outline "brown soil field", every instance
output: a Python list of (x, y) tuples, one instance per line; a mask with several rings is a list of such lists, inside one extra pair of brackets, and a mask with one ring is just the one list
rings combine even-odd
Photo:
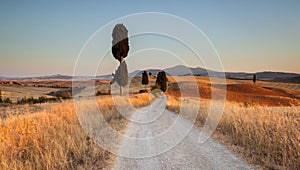
[[(227, 79), (226, 82), (228, 84), (217, 84), (218, 80), (217, 78), (212, 78), (211, 80), (207, 77), (200, 76), (196, 76), (195, 78), (198, 86), (200, 97), (204, 99), (211, 99), (211, 91), (212, 89), (217, 91), (226, 88), (226, 97), (227, 101), (236, 102), (241, 102), (247, 105), (273, 106), (300, 106), (300, 91), (294, 90), (289, 89), (284, 86), (280, 87), (272, 87), (272, 82), (265, 82), (259, 81), (255, 84), (251, 81), (237, 80), (233, 80)], [(199, 97), (192, 93), (193, 92), (182, 95), (180, 93), (180, 88), (187, 88), (191, 82), (185, 80), (192, 78), (188, 76), (184, 77), (168, 77), (171, 83), (167, 91), (169, 95), (177, 97)], [(175, 84), (175, 78), (177, 82)]]

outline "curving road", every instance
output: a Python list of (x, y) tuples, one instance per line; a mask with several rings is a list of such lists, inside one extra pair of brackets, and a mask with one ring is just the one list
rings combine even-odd
[(217, 141), (210, 139), (205, 144), (199, 144), (197, 139), (198, 139), (200, 133), (200, 129), (184, 118), (169, 111), (165, 110), (166, 97), (160, 97), (149, 106), (138, 110), (131, 117), (132, 122), (130, 122), (125, 133), (125, 137), (123, 138), (119, 147), (118, 154), (113, 169), (141, 169), (145, 170), (168, 169), (230, 169), (253, 169), (248, 164), (229, 151)]

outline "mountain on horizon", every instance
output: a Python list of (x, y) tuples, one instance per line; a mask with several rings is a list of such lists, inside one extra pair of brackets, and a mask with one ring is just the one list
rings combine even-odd
[[(177, 65), (172, 67), (163, 69), (152, 69), (140, 70), (136, 70), (130, 73), (129, 72), (129, 77), (141, 76), (143, 71), (147, 71), (148, 73), (157, 74), (161, 71), (166, 71), (167, 75), (174, 76), (197, 75), (195, 76), (207, 76), (209, 75), (213, 77), (221, 77), (225, 74), (222, 72), (214, 71), (199, 67), (189, 67), (182, 65)], [(256, 74), (258, 80), (271, 80), (278, 81), (291, 82), (300, 83), (299, 78), (300, 78), (300, 74), (294, 73), (278, 72), (266, 71), (254, 73), (240, 72), (225, 72), (226, 77), (234, 79), (252, 79), (254, 74)], [(57, 75), (40, 76), (32, 77), (10, 78), (8, 77), (0, 77), (0, 80), (20, 80), (24, 81), (29, 80), (49, 80), (53, 79), (58, 80), (72, 80), (73, 78), (78, 79), (94, 79), (92, 78), (101, 79), (111, 79), (112, 75), (89, 76), (77, 76), (75, 77), (68, 75), (55, 74)]]
[[(168, 74), (166, 75), (175, 76), (184, 76), (188, 75), (205, 76), (220, 77), (224, 76), (224, 73), (222, 72), (217, 71), (209, 70), (199, 67), (189, 67), (181, 65), (176, 66), (160, 70), (158, 69), (137, 70), (129, 74), (130, 77), (137, 76), (141, 76), (143, 71), (151, 72), (152, 74), (156, 74), (160, 71), (164, 71)], [(297, 82), (297, 76), (299, 79), (300, 75), (300, 74), (295, 73), (277, 72), (268, 71), (265, 71), (261, 72), (252, 73), (242, 72), (225, 72), (226, 77), (234, 79), (251, 79), (253, 78), (253, 74), (256, 74), (258, 80), (279, 80), (277, 81), (284, 80), (289, 81), (288, 79), (292, 79), (294, 78), (295, 79), (290, 81), (292, 82)]]

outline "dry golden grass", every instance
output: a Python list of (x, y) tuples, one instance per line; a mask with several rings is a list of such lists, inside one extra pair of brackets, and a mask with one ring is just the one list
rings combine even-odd
[[(0, 135), (0, 169), (87, 169), (100, 169), (109, 166), (114, 159), (113, 155), (96, 145), (86, 134), (80, 125), (74, 110), (74, 105), (72, 101), (67, 101), (60, 103), (46, 104), (43, 111), (37, 112), (33, 114), (29, 113), (22, 115), (13, 115), (1, 120)], [(98, 105), (102, 110), (106, 119), (110, 121), (108, 123), (116, 129), (121, 131), (126, 126), (126, 122), (115, 109), (113, 106), (112, 100), (107, 96), (98, 97)], [(151, 99), (148, 94), (130, 96), (130, 100), (133, 105), (139, 107), (147, 105)], [(125, 106), (129, 103), (120, 103)]]
[[(300, 107), (273, 107), (251, 106), (246, 107), (242, 104), (231, 102), (226, 102), (225, 109), (220, 122), (213, 136), (215, 138), (219, 140), (230, 148), (239, 153), (250, 162), (261, 166), (267, 169), (299, 169), (300, 165)], [(200, 103), (200, 110), (197, 119), (195, 123), (199, 126), (203, 126), (207, 116), (206, 112), (207, 112), (209, 105), (209, 101), (203, 100)], [(179, 98), (169, 97), (167, 104), (167, 108), (178, 113), (179, 112), (180, 102)], [(185, 117), (189, 118), (190, 112), (187, 110), (192, 110), (197, 103), (193, 103), (192, 98), (188, 101), (192, 104), (187, 108), (183, 114)]]

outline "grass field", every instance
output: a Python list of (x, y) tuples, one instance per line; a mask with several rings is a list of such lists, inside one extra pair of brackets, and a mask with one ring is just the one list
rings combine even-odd
[[(22, 115), (8, 114), (5, 119), (1, 119), (0, 136), (0, 169), (87, 169), (97, 169), (110, 166), (114, 159), (113, 155), (96, 145), (85, 133), (79, 123), (77, 116), (74, 111), (74, 105), (72, 101), (65, 101), (61, 103), (43, 104), (42, 111), (38, 111), (33, 113), (24, 111)], [(122, 117), (115, 109), (112, 99), (107, 96), (102, 96), (98, 98), (98, 105), (110, 125), (117, 130), (121, 132), (126, 125), (127, 120)], [(149, 94), (143, 94), (139, 95), (134, 95), (130, 96), (130, 102), (136, 107), (147, 106), (152, 98)], [(121, 103), (122, 107), (127, 107), (129, 103)]]
[[(178, 113), (180, 109), (181, 99), (185, 98), (188, 103), (183, 114), (187, 119), (195, 108), (200, 105), (200, 110), (195, 123), (199, 126), (203, 126), (207, 116), (207, 112), (210, 105), (212, 87), (216, 90), (226, 85), (227, 93), (225, 109), (224, 113), (213, 137), (218, 140), (232, 150), (242, 155), (245, 159), (254, 164), (269, 169), (297, 169), (300, 165), (300, 92), (297, 84), (278, 83), (259, 81), (254, 85), (251, 81), (227, 79), (227, 84), (218, 84), (218, 79), (199, 76), (195, 77), (200, 95), (200, 104), (192, 98), (199, 97), (192, 93), (181, 95), (179, 86), (189, 88), (189, 81), (194, 78), (190, 76), (182, 76), (180, 77), (168, 77), (170, 84), (166, 93), (168, 97), (167, 108)], [(92, 122), (83, 115), (76, 115), (73, 100), (66, 100), (61, 103), (48, 103), (33, 105), (10, 105), (0, 108), (1, 125), (0, 130), (0, 169), (97, 169), (110, 166), (114, 159), (114, 155), (106, 151), (93, 142), (86, 132), (92, 137), (98, 137), (92, 134), (104, 134), (109, 132), (101, 131), (101, 125), (96, 118)], [(141, 77), (135, 77), (129, 85), (130, 91), (130, 101), (123, 101), (121, 96), (117, 96), (118, 105), (130, 116), (133, 109), (127, 106), (131, 103), (136, 107), (141, 107), (149, 104), (154, 98), (151, 94), (136, 94), (145, 87), (141, 84)], [(122, 133), (127, 124), (128, 120), (118, 113), (112, 99), (109, 95), (97, 97), (97, 102), (100, 110), (111, 127)], [(57, 88), (25, 86), (15, 85), (1, 85), (0, 87), (5, 96), (15, 99), (22, 96), (31, 97), (40, 97), (51, 91), (59, 90)], [(108, 93), (109, 81), (96, 81), (96, 90)], [(90, 110), (95, 110), (91, 105), (92, 99), (82, 101), (84, 105), (80, 108), (84, 113)], [(85, 131), (80, 124), (86, 121), (94, 125), (100, 125)], [(111, 147), (116, 147), (119, 139), (111, 137)], [(39, 85), (56, 85), (50, 82), (43, 82)], [(155, 82), (153, 75), (147, 88)], [(71, 85), (66, 82), (59, 82), (59, 85)], [(78, 122), (78, 116), (80, 116), (82, 122)]]
[[(298, 169), (300, 165), (300, 109), (298, 92), (284, 88), (269, 88), (261, 87), (261, 82), (255, 85), (251, 82), (232, 80), (228, 80), (227, 93), (227, 99), (224, 112), (216, 130), (212, 136), (232, 150), (240, 154), (249, 162), (259, 166), (265, 169)], [(183, 114), (188, 120), (191, 116), (191, 113), (198, 104), (200, 107), (195, 124), (201, 127), (205, 123), (210, 105), (209, 92), (204, 91), (209, 87), (210, 81), (206, 78), (198, 77), (197, 80), (201, 97), (200, 104), (193, 100), (194, 95), (188, 96), (180, 96), (176, 87), (168, 90), (169, 95), (167, 104), (167, 108), (175, 112), (179, 113), (182, 99), (186, 102)], [(263, 85), (267, 85), (266, 81)], [(271, 87), (271, 83), (267, 84)]]
[(23, 98), (24, 97), (28, 97), (26, 98), (32, 97), (37, 98), (42, 96), (49, 97), (54, 97), (52, 96), (48, 96), (47, 94), (54, 91), (58, 91), (59, 89), (54, 88), (38, 87), (27, 86), (13, 85), (0, 85), (0, 89), (2, 92), (2, 98), (9, 98), (14, 102), (15, 102), (19, 99)]

